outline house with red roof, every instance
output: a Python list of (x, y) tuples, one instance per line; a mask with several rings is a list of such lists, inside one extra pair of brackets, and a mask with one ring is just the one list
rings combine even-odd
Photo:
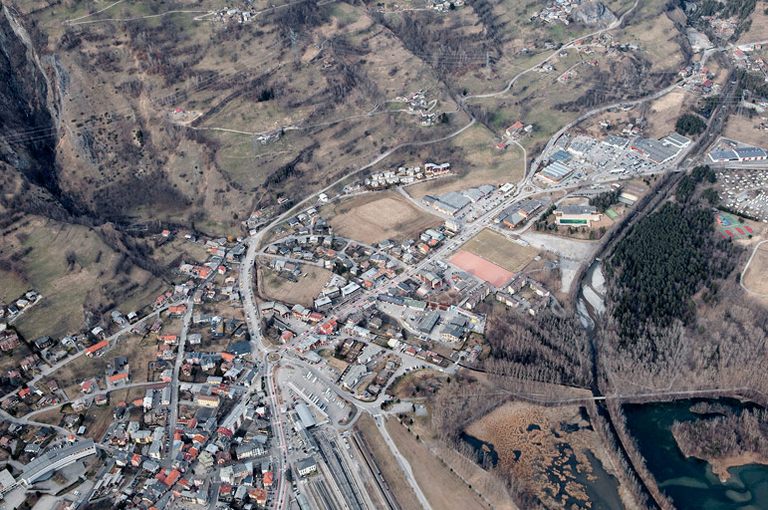
[(107, 378), (108, 383), (112, 385), (123, 384), (129, 382), (129, 372), (120, 372), (120, 373), (109, 376)]
[(253, 488), (248, 491), (249, 498), (250, 498), (259, 505), (264, 506), (267, 500), (267, 492), (263, 489), (257, 488)]
[(326, 335), (330, 335), (334, 333), (337, 327), (337, 322), (335, 319), (331, 319), (321, 325), (318, 329), (321, 334)]
[(159, 340), (168, 345), (172, 345), (177, 343), (178, 339), (177, 335), (170, 334), (167, 334), (163, 335), (158, 335), (158, 340)]
[(85, 356), (92, 357), (96, 353), (106, 348), (110, 344), (106, 339), (92, 345), (85, 349)]
[(81, 390), (82, 392), (87, 394), (92, 392), (93, 388), (93, 381), (91, 380), (86, 380), (81, 383)]
[(179, 317), (183, 316), (186, 312), (187, 308), (186, 304), (175, 305), (169, 306), (167, 310), (169, 315), (173, 317)]

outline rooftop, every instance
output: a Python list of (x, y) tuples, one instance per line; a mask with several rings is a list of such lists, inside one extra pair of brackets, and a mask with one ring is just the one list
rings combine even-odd
[(560, 180), (569, 175), (573, 170), (558, 161), (555, 161), (547, 166), (541, 171), (542, 175), (548, 178), (555, 180)]
[(47, 474), (49, 470), (56, 469), (69, 459), (73, 462), (81, 457), (95, 453), (95, 446), (94, 441), (89, 439), (71, 444), (60, 448), (54, 448), (39, 456), (25, 466), (24, 470), (19, 478), (27, 483), (33, 483)]
[(594, 214), (597, 212), (597, 208), (595, 206), (587, 205), (561, 205), (555, 212), (555, 214), (559, 213), (569, 215), (573, 215)]

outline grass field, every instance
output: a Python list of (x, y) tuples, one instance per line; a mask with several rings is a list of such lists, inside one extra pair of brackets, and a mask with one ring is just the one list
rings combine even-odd
[(753, 119), (733, 114), (729, 117), (723, 135), (734, 140), (741, 142), (764, 148), (768, 148), (768, 131), (760, 129), (760, 117), (758, 116)]
[[(3, 236), (3, 244), (0, 255), (5, 258), (19, 258), (13, 271), (0, 271), (0, 279), (4, 283), (0, 289), (0, 299), (7, 300), (17, 297), (20, 290), (37, 289), (44, 297), (14, 323), (25, 337), (32, 338), (44, 335), (59, 336), (77, 331), (81, 328), (85, 311), (112, 302), (119, 306), (139, 307), (147, 302), (162, 286), (162, 281), (147, 272), (129, 264), (121, 270), (117, 271), (121, 256), (104, 242), (97, 231), (81, 226), (34, 217)], [(75, 261), (70, 265), (68, 259)]]
[(449, 470), (427, 447), (423, 442), (418, 441), (407, 429), (394, 419), (389, 419), (386, 423), (386, 427), (400, 452), (409, 462), (417, 482), (434, 509), (458, 510), (487, 508), (487, 506), (457, 475)]
[(321, 211), (322, 216), (329, 218), (330, 225), (334, 228), (336, 234), (369, 244), (377, 243), (385, 239), (402, 240), (414, 237), (424, 230), (438, 225), (442, 223), (441, 219), (420, 209), (395, 192), (384, 192), (367, 194), (324, 207)]
[[(134, 399), (143, 396), (145, 390), (142, 388), (129, 388), (131, 389), (116, 390), (109, 393), (109, 404), (105, 406), (98, 406), (92, 405), (84, 415), (83, 424), (86, 428), (84, 436), (92, 439), (95, 441), (100, 441), (109, 426), (114, 420), (112, 406), (121, 401), (129, 402)], [(58, 407), (44, 412), (33, 414), (31, 419), (38, 422), (54, 425), (59, 425), (64, 416), (73, 412), (68, 405), (66, 408)]]
[(508, 239), (502, 235), (487, 229), (485, 229), (465, 243), (461, 248), (462, 249), (479, 256), (511, 272), (517, 272), (521, 270), (537, 256), (538, 251), (531, 247), (523, 246)]
[(370, 450), (376, 464), (381, 471), (382, 476), (387, 483), (396, 500), (403, 510), (420, 510), (421, 506), (413, 490), (407, 481), (399, 465), (386, 445), (371, 416), (363, 412), (356, 423), (355, 428), (361, 435)]
[(768, 2), (762, 1), (763, 2), (758, 2), (751, 16), (751, 24), (750, 29), (744, 32), (739, 38), (738, 43), (742, 44), (768, 40), (768, 13), (765, 12), (768, 10)]
[(202, 263), (207, 259), (208, 255), (206, 248), (203, 244), (192, 242), (181, 237), (176, 237), (171, 241), (164, 244), (158, 248), (153, 252), (153, 258), (166, 266), (176, 259), (180, 256), (183, 261), (189, 263)]
[(477, 491), (489, 505), (485, 505), (495, 510), (519, 510), (514, 502), (504, 479), (496, 472), (484, 469), (469, 456), (464, 455), (440, 441), (435, 435), (428, 417), (416, 418), (411, 426), (411, 434), (417, 434), (433, 453), (437, 457), (450, 469), (463, 480), (470, 485), (473, 491)]
[(742, 278), (743, 285), (753, 292), (763, 296), (768, 297), (768, 262), (768, 242), (756, 248), (755, 254), (750, 263)]
[[(118, 356), (127, 356), (130, 367), (130, 382), (148, 382), (148, 363), (156, 358), (156, 341), (150, 337), (143, 339), (133, 335), (121, 337), (117, 344), (102, 355), (90, 358), (83, 355), (52, 373), (48, 379), (54, 379), (71, 400), (80, 395), (80, 384), (84, 379), (95, 378), (99, 381), (100, 386), (105, 387), (105, 372), (108, 363)], [(175, 332), (168, 328), (168, 333), (178, 333), (178, 327)]]
[(387, 390), (389, 394), (401, 399), (416, 399), (428, 397), (435, 393), (442, 385), (445, 381), (445, 377), (434, 369), (424, 369), (411, 372), (403, 375)]
[(296, 283), (278, 276), (272, 269), (264, 267), (260, 268), (261, 283), (260, 288), (265, 298), (293, 304), (297, 303), (307, 307), (311, 306), (315, 298), (330, 279), (332, 273), (325, 269), (305, 264), (302, 268), (303, 274)]
[(623, 43), (632, 43), (638, 45), (644, 54), (652, 63), (652, 72), (676, 72), (682, 62), (682, 54), (680, 46), (676, 40), (679, 34), (673, 22), (667, 15), (664, 0), (650, 0), (638, 3), (638, 8), (630, 18), (631, 22), (625, 27), (616, 31), (616, 39)]
[(685, 91), (677, 89), (650, 103), (649, 110), (646, 116), (648, 123), (648, 127), (646, 132), (646, 136), (657, 138), (668, 135), (673, 130), (678, 117), (684, 112), (683, 108), (686, 102), (687, 94)]
[(492, 133), (482, 126), (476, 125), (466, 131), (451, 141), (450, 145), (461, 154), (459, 162), (452, 158), (448, 160), (454, 165), (454, 171), (458, 175), (453, 175), (422, 183), (417, 183), (406, 188), (408, 193), (415, 198), (419, 199), (428, 194), (441, 194), (453, 191), (458, 191), (485, 184), (499, 185), (508, 182), (517, 183), (523, 176), (525, 163), (523, 152), (517, 145), (511, 145), (504, 151), (498, 150), (495, 145), (498, 141)]

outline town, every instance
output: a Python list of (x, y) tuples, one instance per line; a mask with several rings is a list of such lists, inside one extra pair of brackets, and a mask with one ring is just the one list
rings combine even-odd
[[(102, 293), (76, 293), (78, 272), (86, 262), (75, 250), (61, 250), (70, 276), (51, 289), (20, 280), (0, 304), (0, 509), (72, 510), (109, 507), (147, 510), (403, 508), (402, 497), (412, 498), (412, 507), (440, 508), (441, 496), (427, 490), (424, 478), (435, 474), (437, 493), (455, 483), (466, 507), (502, 508), (488, 493), (509, 494), (517, 470), (550, 486), (536, 494), (563, 507), (593, 508), (582, 488), (598, 476), (580, 469), (582, 455), (593, 456), (602, 480), (615, 480), (623, 469), (645, 478), (645, 462), (637, 469), (634, 439), (610, 445), (621, 452), (619, 463), (604, 448), (564, 442), (570, 434), (615, 435), (625, 441), (625, 422), (604, 420), (629, 394), (619, 391), (631, 384), (638, 399), (668, 396), (675, 380), (664, 391), (643, 381), (614, 382), (625, 360), (599, 367), (596, 334), (621, 334), (619, 322), (600, 322), (621, 290), (615, 282), (628, 267), (610, 266), (601, 258), (666, 199), (671, 210), (691, 210), (697, 199), (701, 215), (686, 222), (654, 223), (657, 232), (691, 234), (699, 224), (712, 223), (715, 240), (705, 244), (724, 258), (732, 243), (751, 253), (730, 283), (757, 299), (764, 299), (761, 247), (768, 228), (768, 99), (742, 84), (752, 80), (765, 90), (768, 68), (764, 42), (719, 45), (691, 26), (682, 39), (686, 44), (686, 64), (658, 73), (651, 62), (635, 57), (653, 45), (653, 40), (612, 35), (625, 27), (625, 16), (643, 5), (641, 1), (617, 16), (601, 2), (544, 1), (517, 18), (549, 35), (535, 44), (542, 59), (529, 54), (529, 47), (478, 56), (449, 45), (436, 74), (443, 81), (451, 74), (445, 69), (474, 58), (486, 66), (468, 80), (514, 69), (499, 91), (475, 93), (463, 84), (448, 94), (396, 65), (387, 73), (389, 83), (374, 74), (379, 61), (349, 62), (362, 49), (377, 48), (373, 26), (436, 35), (411, 19), (402, 28), (387, 15), (439, 16), (469, 42), (480, 32), (503, 47), (487, 3), (437, 1), (366, 6), (364, 18), (350, 17), (358, 5), (332, 5), (333, 15), (297, 15), (303, 22), (278, 30), (294, 69), (311, 64), (334, 75), (331, 93), (340, 103), (358, 85), (372, 95), (381, 87), (384, 99), (347, 117), (321, 120), (320, 107), (302, 119), (270, 113), (259, 129), (204, 124), (219, 113), (245, 123), (248, 116), (226, 110), (248, 94), (248, 111), (261, 109), (276, 92), (265, 85), (271, 73), (245, 79), (238, 72), (220, 79), (250, 81), (254, 91), (190, 102), (188, 108), (160, 102), (168, 133), (180, 145), (213, 134), (216, 137), (201, 155), (217, 172), (226, 164), (242, 165), (236, 178), (223, 172), (204, 177), (200, 169), (178, 154), (168, 159), (202, 180), (209, 179), (218, 220), (232, 224), (229, 234), (212, 235), (214, 218), (198, 212), (187, 222), (167, 218), (135, 223), (127, 214), (122, 229), (140, 232), (132, 242), (108, 221), (105, 246), (156, 257), (114, 256), (111, 275), (101, 270), (88, 284)], [(591, 75), (600, 81), (617, 71), (606, 60), (629, 61), (635, 71), (626, 81), (664, 84), (657, 89), (619, 97), (608, 86), (594, 81), (588, 94), (558, 104), (545, 115), (523, 94), (537, 81), (560, 91)], [(142, 14), (121, 21), (185, 17), (226, 29), (225, 38), (240, 39), (242, 30), (260, 30), (262, 17), (292, 9), (292, 3), (257, 10), (250, 0), (217, 4), (215, 9)], [(514, 399), (524, 419), (461, 423), (462, 431), (448, 442), (425, 437), (428, 427), (454, 419), (449, 411), (437, 418), (430, 407), (436, 398), (488, 401), (483, 421)], [(498, 464), (501, 446), (481, 438), (504, 429), (563, 470), (541, 471), (527, 449)], [(353, 35), (318, 37), (302, 49), (300, 32), (313, 23), (334, 22), (333, 30), (363, 30), (365, 41), (355, 46)], [(29, 246), (33, 224), (8, 230), (19, 250), (3, 262), (9, 268), (34, 251)], [(337, 174), (311, 158), (325, 149), (311, 137), (330, 126), (343, 143), (324, 154)], [(697, 286), (684, 304), (689, 312), (700, 303), (715, 306), (730, 298)], [(49, 308), (52, 293), (89, 305), (55, 317)], [(263, 161), (289, 156), (277, 171), (244, 186), (237, 178), (251, 178)], [(734, 17), (702, 19), (726, 40), (739, 30)], [(313, 88), (318, 77), (282, 83), (278, 95)], [(517, 351), (498, 338), (516, 326), (527, 343)], [(230, 135), (242, 136), (237, 150), (222, 158), (216, 151)], [(405, 132), (403, 140), (391, 144), (365, 128)], [(50, 314), (37, 334), (24, 334), (29, 317)], [(220, 191), (233, 189), (245, 196), (234, 213)], [(541, 454), (547, 446), (536, 433), (554, 432), (556, 454)], [(567, 419), (553, 419), (548, 431), (537, 424), (569, 405)], [(152, 47), (147, 73), (166, 65)], [(706, 278), (726, 278), (734, 268), (723, 263)], [(481, 385), (503, 396), (498, 399), (470, 392)], [(178, 186), (157, 187), (170, 203)], [(707, 260), (679, 266), (705, 272)], [(493, 476), (507, 468), (503, 491)], [(511, 113), (477, 104), (496, 101)], [(641, 313), (625, 302), (624, 318)], [(69, 20), (75, 27), (99, 12)], [(89, 260), (111, 255), (100, 246)], [(565, 30), (579, 28), (575, 39), (561, 37)], [(459, 26), (463, 15), (484, 20)], [(703, 354), (714, 360), (722, 355), (717, 348)], [(618, 384), (610, 393), (600, 390), (599, 384)], [(190, 138), (176, 140), (177, 130), (188, 130)], [(732, 316), (760, 315), (744, 308)], [(672, 398), (694, 398), (697, 389)], [(221, 95), (211, 78), (211, 97)], [(368, 158), (360, 166), (346, 157)], [(364, 125), (351, 141), (343, 137)]]

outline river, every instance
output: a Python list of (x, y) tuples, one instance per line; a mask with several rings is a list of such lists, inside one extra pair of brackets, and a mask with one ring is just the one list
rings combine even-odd
[[(670, 428), (674, 421), (691, 421), (701, 416), (690, 411), (690, 406), (703, 399), (670, 402), (642, 404), (626, 404), (624, 409), (630, 433), (635, 437), (648, 468), (658, 482), (660, 488), (668, 495), (679, 510), (703, 510), (768, 509), (768, 466), (753, 464), (731, 468), (729, 480), (724, 484), (713, 473), (707, 462), (694, 458), (686, 458), (678, 447)], [(741, 409), (748, 407), (732, 399), (709, 400)]]

